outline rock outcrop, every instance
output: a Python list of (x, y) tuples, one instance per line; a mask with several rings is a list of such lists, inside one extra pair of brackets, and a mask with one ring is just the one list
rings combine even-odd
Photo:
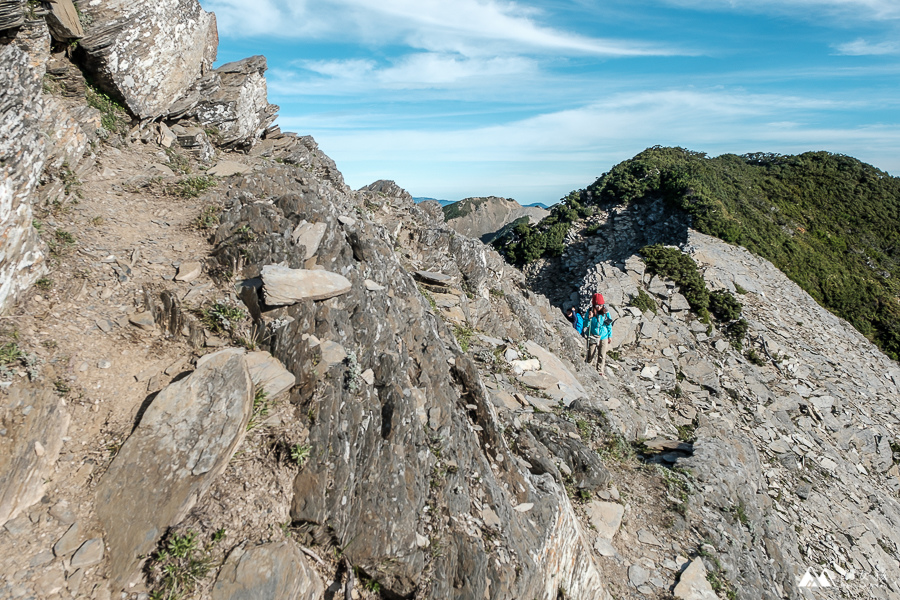
[(278, 106), (268, 104), (266, 80), (264, 76), (267, 66), (265, 56), (255, 56), (239, 61), (225, 64), (195, 82), (185, 96), (168, 109), (172, 118), (186, 117), (196, 119), (201, 125), (214, 127), (220, 144), (226, 147), (251, 147), (256, 143), (275, 118)]
[(140, 560), (151, 552), (167, 528), (180, 522), (226, 465), (245, 434), (252, 410), (254, 389), (244, 357), (239, 354), (224, 352), (211, 357), (187, 378), (167, 387), (154, 399), (142, 417), (139, 425), (124, 444), (96, 489), (96, 511), (106, 533), (105, 539), (110, 551), (110, 576), (115, 585), (124, 587), (135, 573)]
[(90, 23), (78, 47), (85, 55), (84, 65), (94, 78), (111, 96), (121, 99), (132, 113), (141, 118), (153, 118), (167, 114), (173, 100), (183, 95), (199, 77), (211, 68), (217, 53), (218, 37), (214, 15), (203, 10), (196, 0), (145, 0), (131, 1), (115, 0), (101, 3), (81, 3), (80, 8)]
[(0, 119), (0, 210), (0, 309), (8, 307), (26, 289), (46, 272), (44, 249), (33, 227), (32, 197), (39, 183), (45, 162), (45, 144), (40, 125), (43, 112), (40, 81), (29, 64), (29, 58), (17, 45), (0, 46)]

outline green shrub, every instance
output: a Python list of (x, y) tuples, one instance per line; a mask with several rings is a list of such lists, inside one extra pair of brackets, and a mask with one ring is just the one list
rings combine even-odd
[(471, 328), (466, 326), (454, 325), (453, 330), (455, 336), (463, 352), (468, 352), (472, 339), (476, 332)]
[(656, 303), (643, 289), (639, 289), (638, 295), (630, 300), (629, 305), (638, 308), (642, 313), (650, 312), (657, 313), (658, 307)]
[(205, 191), (216, 186), (216, 177), (210, 175), (206, 176), (202, 176), (187, 177), (167, 186), (166, 191), (171, 195), (176, 195), (185, 198), (194, 198), (199, 196)]
[(301, 468), (309, 458), (311, 447), (307, 445), (296, 444), (291, 447), (291, 459)]
[(239, 308), (220, 303), (217, 303), (202, 310), (201, 315), (201, 323), (214, 333), (232, 333), (235, 329), (235, 325), (247, 318), (247, 314)]
[[(153, 555), (150, 564), (153, 589), (150, 595), (151, 600), (179, 600), (189, 597), (204, 577), (208, 574), (213, 563), (208, 549), (201, 546), (194, 531), (189, 531), (182, 535), (175, 533), (169, 535), (161, 544), (161, 549)], [(222, 534), (216, 533), (213, 539), (217, 541), (225, 536), (223, 530)]]
[(742, 309), (742, 304), (729, 292), (722, 290), (718, 290), (710, 293), (709, 308), (715, 317), (721, 321), (731, 321), (740, 318)]
[(726, 326), (725, 331), (728, 336), (731, 340), (732, 345), (737, 349), (741, 349), (743, 346), (743, 341), (746, 336), (749, 329), (749, 325), (745, 318), (731, 322)]
[(644, 258), (648, 271), (655, 274), (671, 279), (677, 284), (693, 310), (702, 317), (707, 315), (711, 296), (706, 288), (705, 282), (694, 260), (677, 248), (654, 245), (642, 248), (640, 252)]
[(88, 85), (86, 88), (86, 100), (88, 105), (100, 111), (101, 115), (101, 126), (112, 134), (123, 134), (127, 132), (132, 120), (123, 106), (105, 94)]

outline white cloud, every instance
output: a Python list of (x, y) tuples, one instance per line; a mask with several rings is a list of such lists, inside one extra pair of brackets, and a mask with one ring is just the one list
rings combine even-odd
[(371, 60), (351, 59), (347, 60), (297, 61), (291, 63), (298, 71), (275, 69), (270, 73), (269, 86), (274, 95), (287, 96), (312, 95), (342, 95), (381, 90), (449, 89), (454, 88), (476, 89), (483, 90), (504, 78), (515, 77), (518, 86), (538, 75), (538, 66), (534, 61), (523, 57), (504, 57), (468, 58), (463, 56), (440, 53), (416, 53), (395, 59), (383, 66)]
[[(324, 151), (334, 158), (350, 184), (357, 188), (379, 178), (393, 178), (416, 194), (453, 198), (492, 193), (511, 196), (526, 202), (556, 200), (572, 189), (589, 184), (602, 171), (652, 145), (677, 145), (710, 153), (768, 151), (787, 153), (820, 150), (849, 154), (891, 172), (900, 173), (900, 123), (873, 124), (842, 128), (832, 125), (835, 115), (855, 109), (852, 103), (791, 96), (753, 94), (724, 90), (670, 90), (666, 91), (619, 95), (581, 108), (550, 113), (507, 124), (452, 131), (398, 130), (389, 126), (344, 130), (342, 123), (309, 118), (293, 123), (304, 127), (315, 121), (320, 126), (311, 131)], [(291, 120), (281, 120), (282, 128), (291, 129)]]
[(852, 56), (881, 55), (896, 54), (900, 53), (900, 43), (896, 42), (889, 42), (871, 43), (861, 38), (852, 42), (836, 45), (835, 48), (839, 54)]
[(368, 44), (383, 45), (399, 42), (420, 49), (439, 52), (452, 52), (473, 56), (512, 52), (567, 53), (606, 56), (651, 56), (685, 54), (662, 45), (582, 36), (543, 25), (539, 22), (542, 12), (524, 5), (501, 0), (348, 0), (324, 0), (315, 5), (315, 10), (308, 10), (306, 0), (296, 0), (281, 4), (271, 0), (203, 0), (204, 8), (216, 12), (221, 32), (226, 36), (245, 37), (269, 35), (289, 38), (304, 37), (343, 40), (354, 37)]
[(694, 7), (700, 9), (734, 9), (761, 12), (793, 13), (802, 15), (809, 20), (816, 20), (826, 16), (839, 15), (844, 18), (869, 20), (873, 19), (880, 20), (900, 19), (900, 3), (895, 0), (663, 0), (671, 4)]

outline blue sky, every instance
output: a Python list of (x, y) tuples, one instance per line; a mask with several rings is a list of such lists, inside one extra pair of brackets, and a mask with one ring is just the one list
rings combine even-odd
[(220, 38), (219, 64), (259, 53), (268, 57), (269, 101), (282, 106), (278, 122), (283, 129), (313, 136), (355, 189), (378, 179), (392, 179), (414, 195), (454, 200), (472, 196), (497, 195), (527, 203), (552, 202), (587, 185), (613, 165), (652, 145), (676, 145), (715, 155), (723, 153), (828, 151), (851, 155), (896, 175), (900, 174), (900, 0), (530, 0), (515, 2), (491, 0), (200, 0), (204, 8), (217, 14)]

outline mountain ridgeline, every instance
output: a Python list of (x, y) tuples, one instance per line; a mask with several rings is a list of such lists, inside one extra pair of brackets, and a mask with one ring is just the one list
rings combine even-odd
[[(744, 247), (770, 261), (825, 307), (848, 321), (896, 361), (900, 355), (900, 179), (856, 159), (826, 152), (809, 152), (794, 156), (765, 153), (711, 157), (681, 148), (653, 147), (615, 166), (585, 189), (573, 192), (551, 210), (551, 214), (537, 225), (519, 224), (494, 242), (495, 247), (511, 262), (522, 266), (539, 258), (561, 256), (565, 250), (567, 236), (575, 223), (583, 226), (597, 210), (662, 198), (670, 208), (689, 214), (693, 229)], [(591, 226), (580, 228), (581, 236), (593, 234)]]

